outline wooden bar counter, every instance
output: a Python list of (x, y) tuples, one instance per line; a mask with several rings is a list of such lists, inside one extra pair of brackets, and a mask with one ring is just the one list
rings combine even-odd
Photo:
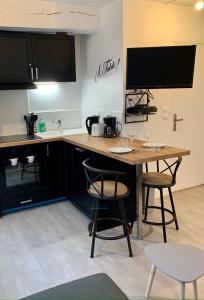
[(151, 151), (147, 151), (143, 146), (144, 141), (134, 140), (134, 151), (130, 153), (122, 154), (115, 154), (110, 152), (109, 149), (115, 147), (121, 146), (121, 144), (128, 143), (127, 139), (119, 137), (117, 138), (109, 138), (93, 137), (84, 133), (79, 135), (75, 135), (64, 137), (63, 140), (76, 146), (84, 148), (89, 150), (103, 155), (123, 162), (135, 166), (136, 182), (135, 181), (136, 189), (136, 196), (137, 218), (137, 238), (142, 240), (142, 207), (143, 203), (142, 198), (142, 182), (143, 164), (149, 162), (171, 158), (185, 156), (190, 154), (190, 150), (181, 149), (173, 147), (168, 146), (163, 148), (157, 152)]
[(144, 141), (134, 140), (134, 151), (130, 153), (120, 154), (114, 154), (109, 151), (110, 148), (118, 147), (122, 144), (128, 144), (128, 139), (120, 137), (114, 138), (109, 138), (93, 137), (89, 135), (85, 134), (81, 134), (79, 135), (75, 135), (64, 137), (63, 140), (75, 145), (106, 156), (110, 157), (128, 164), (135, 165), (153, 161), (189, 155), (190, 151), (173, 147), (168, 146), (163, 148), (157, 152), (151, 151), (147, 151), (143, 146)]

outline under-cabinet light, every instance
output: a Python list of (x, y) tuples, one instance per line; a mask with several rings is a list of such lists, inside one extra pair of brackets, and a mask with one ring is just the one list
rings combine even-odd
[(57, 82), (36, 82), (37, 90), (35, 90), (40, 92), (47, 93), (51, 93), (55, 92), (58, 88), (58, 86)]

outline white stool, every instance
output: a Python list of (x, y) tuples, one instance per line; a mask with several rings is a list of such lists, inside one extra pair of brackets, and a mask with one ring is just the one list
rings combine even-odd
[(169, 276), (178, 281), (179, 281), (181, 286), (179, 300), (185, 300), (185, 284), (191, 282), (193, 283), (193, 287), (194, 295), (195, 299), (198, 299), (197, 288), (197, 281), (204, 273), (204, 251), (198, 248), (186, 245), (172, 244), (165, 244), (155, 244), (149, 245), (145, 247), (145, 253), (147, 257), (152, 264), (151, 270), (145, 297), (149, 298), (150, 293), (154, 278), (155, 274), (157, 268)]

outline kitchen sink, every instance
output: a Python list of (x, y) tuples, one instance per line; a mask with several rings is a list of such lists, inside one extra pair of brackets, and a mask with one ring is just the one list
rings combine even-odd
[(69, 135), (82, 134), (87, 132), (86, 129), (82, 128), (78, 128), (76, 129), (66, 129), (61, 131), (55, 130), (57, 131), (47, 131), (42, 133), (38, 132), (37, 135), (43, 138), (48, 138), (64, 136)]

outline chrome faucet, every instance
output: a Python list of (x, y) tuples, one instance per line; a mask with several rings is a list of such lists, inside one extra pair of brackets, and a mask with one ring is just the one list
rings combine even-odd
[(61, 119), (56, 120), (58, 121), (53, 120), (51, 121), (57, 125), (57, 129), (61, 134), (63, 130), (62, 129), (62, 119), (63, 121), (62, 117)]

